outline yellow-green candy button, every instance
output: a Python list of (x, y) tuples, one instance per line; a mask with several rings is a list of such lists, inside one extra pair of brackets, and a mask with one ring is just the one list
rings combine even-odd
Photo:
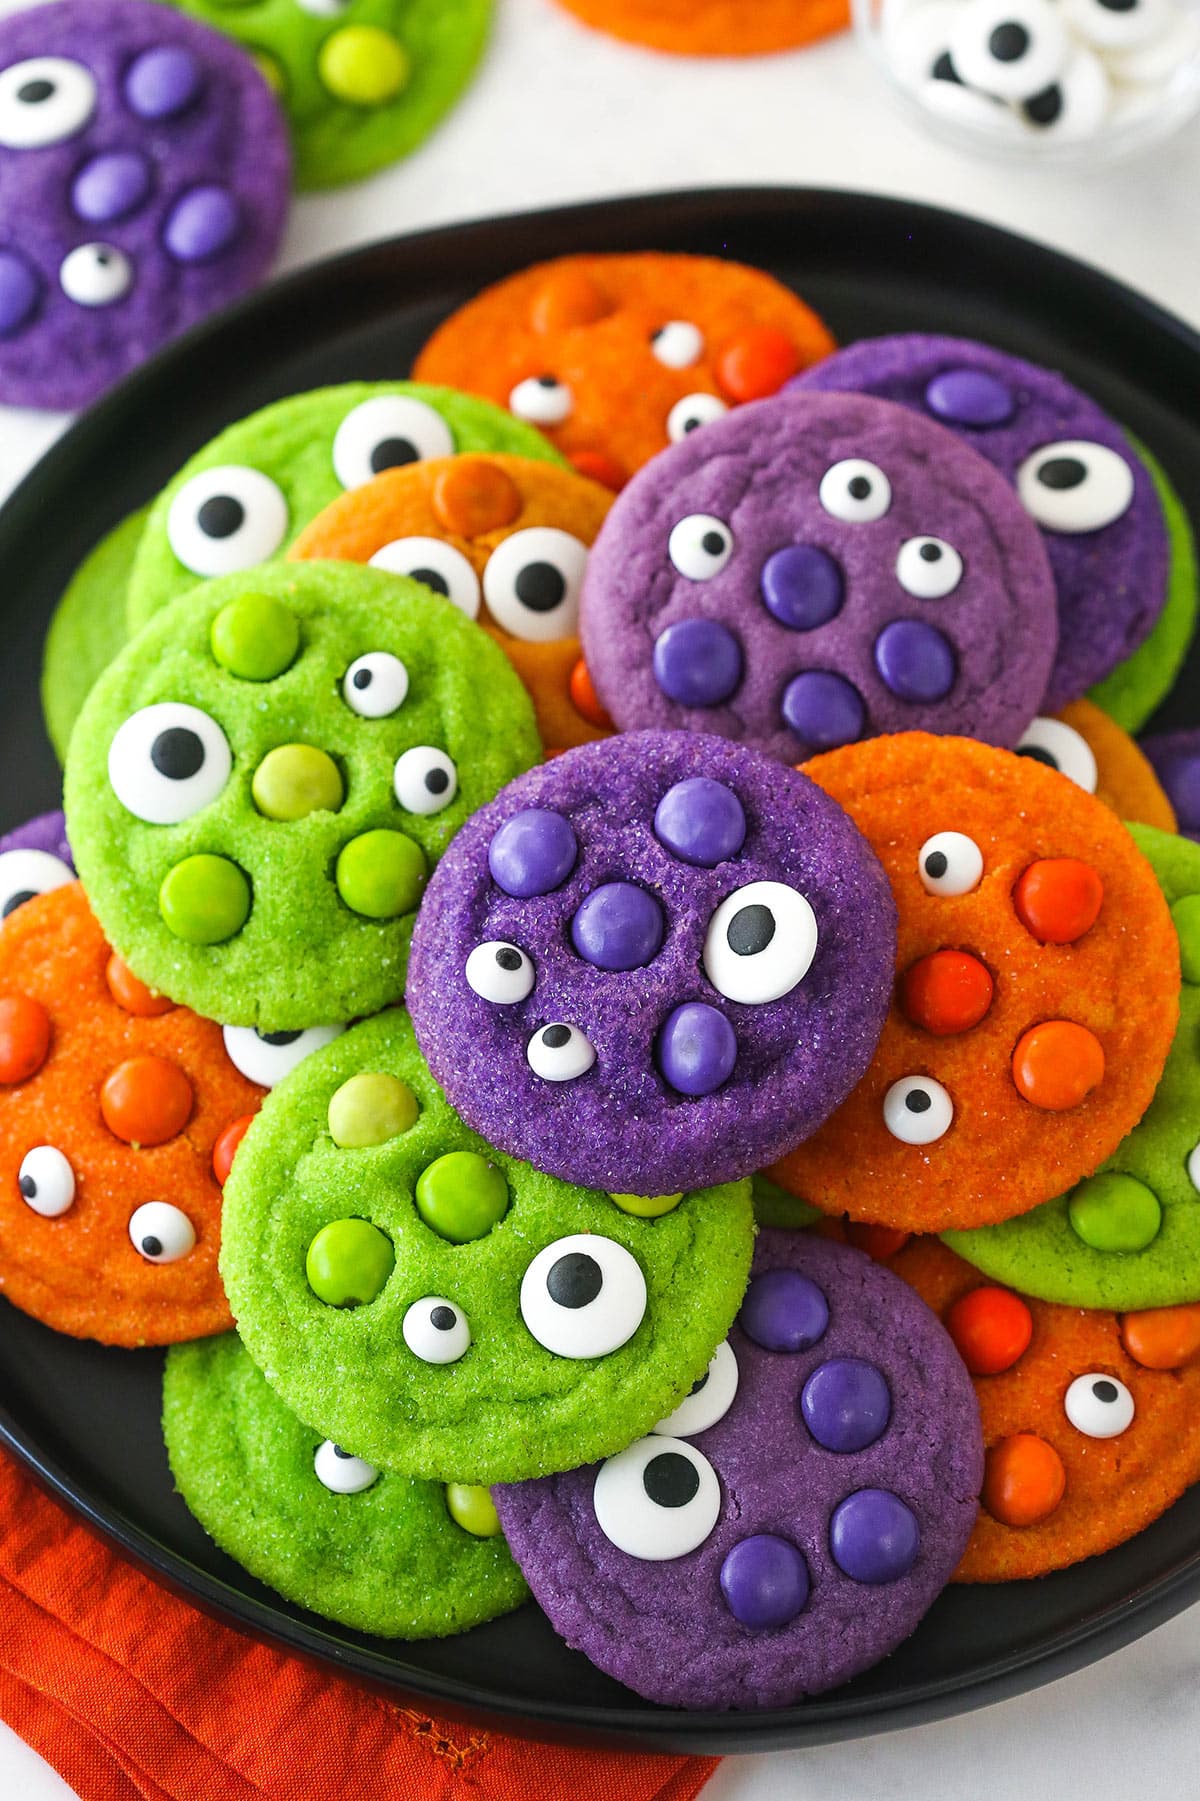
[(1161, 1206), (1153, 1191), (1129, 1175), (1109, 1172), (1088, 1178), (1073, 1191), (1068, 1204), (1069, 1223), (1084, 1244), (1100, 1252), (1137, 1252), (1147, 1247), (1156, 1237), (1161, 1225)]
[(220, 610), (212, 622), (210, 640), (213, 655), (218, 664), (239, 679), (257, 682), (269, 681), (283, 673), (295, 659), (300, 643), (299, 625), (293, 612), (274, 596), (252, 592), (238, 597)]
[(501, 1533), (501, 1524), (488, 1489), (482, 1486), (451, 1483), (446, 1486), (446, 1503), (450, 1515), (461, 1528), (476, 1537), (485, 1538), (497, 1536)]
[(662, 1216), (675, 1209), (683, 1199), (683, 1192), (658, 1196), (646, 1197), (633, 1194), (613, 1193), (610, 1197), (621, 1210), (633, 1216), (644, 1218), (654, 1218)]
[(215, 945), (226, 941), (240, 932), (251, 910), (251, 884), (241, 869), (229, 859), (211, 854), (196, 854), (181, 861), (168, 872), (159, 889), (159, 909), (162, 920), (175, 937), (194, 945)]
[(344, 801), (344, 785), (338, 766), (326, 752), (310, 745), (292, 744), (277, 747), (269, 752), (256, 769), (252, 783), (252, 795), (259, 812), (271, 820), (293, 822), (319, 810), (336, 812)]
[(362, 1072), (350, 1078), (332, 1096), (328, 1109), (328, 1128), (334, 1143), (341, 1148), (360, 1148), (379, 1145), (407, 1131), (415, 1123), (419, 1110), (417, 1099), (410, 1087), (399, 1079), (384, 1072)]
[(306, 1276), (312, 1292), (323, 1302), (333, 1307), (348, 1308), (370, 1303), (381, 1293), (394, 1267), (394, 1250), (388, 1238), (368, 1220), (349, 1218), (331, 1222), (322, 1228), (311, 1241), (306, 1257)]
[(1188, 895), (1176, 902), (1171, 911), (1173, 920), (1179, 939), (1183, 980), (1191, 984), (1200, 984), (1200, 895)]
[(350, 25), (335, 31), (322, 45), (318, 59), (318, 71), (322, 82), (331, 95), (347, 104), (369, 107), (385, 104), (396, 97), (408, 82), (410, 71), (409, 58), (395, 37), (381, 28), (367, 25)]
[(337, 860), (335, 879), (340, 897), (352, 911), (373, 919), (394, 918), (415, 910), (427, 881), (425, 858), (421, 848), (405, 834), (378, 828), (350, 840), (343, 848)]
[(417, 1211), (428, 1226), (442, 1237), (454, 1243), (462, 1244), (484, 1237), (502, 1220), (509, 1206), (508, 1186), (502, 1170), (478, 1153), (459, 1151), (445, 1154), (425, 1169), (418, 1179), (415, 1192)]

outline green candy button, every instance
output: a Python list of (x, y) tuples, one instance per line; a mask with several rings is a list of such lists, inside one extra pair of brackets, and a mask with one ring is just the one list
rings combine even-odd
[(372, 919), (390, 919), (414, 911), (428, 881), (424, 854), (415, 841), (402, 833), (379, 828), (353, 838), (344, 846), (337, 859), (335, 879), (340, 897), (352, 911)]
[(350, 1078), (332, 1095), (328, 1109), (328, 1128), (334, 1143), (341, 1148), (361, 1148), (379, 1145), (409, 1130), (418, 1117), (419, 1105), (412, 1089), (398, 1078), (382, 1072), (362, 1072)]
[(464, 1530), (476, 1537), (485, 1538), (498, 1536), (501, 1531), (501, 1524), (488, 1489), (482, 1486), (452, 1483), (446, 1486), (446, 1504), (451, 1517)]
[(661, 1217), (674, 1210), (683, 1199), (683, 1192), (647, 1197), (626, 1193), (612, 1193), (610, 1197), (621, 1211), (636, 1217), (647, 1218)]
[(1117, 1173), (1101, 1173), (1085, 1180), (1073, 1192), (1067, 1205), (1071, 1227), (1086, 1246), (1096, 1251), (1132, 1253), (1144, 1249), (1154, 1240), (1161, 1226), (1162, 1210), (1158, 1199), (1150, 1189), (1132, 1177)]
[(326, 752), (310, 745), (292, 744), (276, 747), (266, 755), (255, 772), (252, 783), (252, 795), (259, 812), (271, 820), (293, 822), (321, 810), (336, 812), (344, 801), (344, 785), (338, 766)]
[(181, 861), (170, 870), (159, 888), (159, 910), (163, 921), (172, 934), (183, 941), (198, 946), (220, 944), (235, 936), (245, 924), (251, 909), (251, 888), (245, 873), (229, 859), (211, 854), (196, 854)]
[(1200, 984), (1200, 895), (1188, 895), (1176, 902), (1171, 911), (1173, 920), (1179, 939), (1183, 980), (1190, 984)]
[(423, 1171), (416, 1184), (415, 1196), (418, 1213), (431, 1229), (450, 1242), (461, 1244), (485, 1237), (503, 1218), (509, 1206), (508, 1184), (501, 1169), (478, 1153), (459, 1151), (443, 1155)]
[(257, 682), (270, 681), (284, 672), (295, 659), (300, 643), (299, 623), (292, 611), (273, 595), (251, 592), (231, 601), (216, 614), (211, 627), (210, 642), (214, 660), (238, 679)]
[(381, 1293), (391, 1274), (395, 1260), (392, 1244), (385, 1235), (368, 1220), (349, 1218), (331, 1222), (322, 1228), (311, 1241), (306, 1257), (306, 1275), (310, 1287), (319, 1300), (333, 1307), (349, 1308), (370, 1303)]
[(334, 32), (321, 47), (317, 63), (320, 79), (330, 94), (346, 104), (367, 107), (379, 106), (395, 98), (407, 84), (410, 72), (409, 58), (397, 39), (381, 27), (366, 25), (351, 25)]

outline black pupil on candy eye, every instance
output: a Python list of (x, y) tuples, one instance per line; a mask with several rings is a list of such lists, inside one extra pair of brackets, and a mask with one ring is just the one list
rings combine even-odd
[(847, 491), (851, 498), (861, 501), (866, 499), (871, 494), (871, 484), (868, 477), (861, 475), (851, 477), (847, 484)]
[(709, 1373), (707, 1370), (692, 1386), (689, 1391), (689, 1395), (694, 1395), (702, 1390), (706, 1385), (709, 1379)]
[(554, 565), (546, 562), (534, 562), (525, 566), (518, 572), (515, 582), (515, 591), (519, 600), (532, 611), (541, 613), (548, 612), (561, 603), (566, 591), (566, 585), (563, 575)]
[(141, 1245), (143, 1253), (149, 1257), (161, 1256), (163, 1252), (163, 1242), (157, 1237), (152, 1235), (142, 1238)]
[(521, 956), (519, 952), (510, 948), (503, 948), (496, 953), (496, 961), (499, 967), (509, 972), (515, 972), (521, 968)]
[(940, 546), (932, 542), (926, 542), (921, 545), (918, 553), (921, 559), (928, 563), (935, 563), (941, 559), (942, 551)]
[(1025, 102), (1023, 110), (1028, 118), (1033, 122), (1040, 125), (1050, 125), (1059, 117), (1063, 109), (1063, 94), (1058, 84), (1054, 83)]
[(1039, 762), (1056, 770), (1060, 767), (1057, 760), (1050, 751), (1042, 747), (1033, 745), (1019, 748), (1017, 754)]
[(574, 1310), (589, 1305), (600, 1292), (603, 1285), (603, 1276), (598, 1263), (588, 1254), (573, 1251), (557, 1259), (547, 1275), (547, 1292), (557, 1305)]
[(714, 557), (721, 554), (725, 548), (725, 540), (722, 534), (714, 531), (709, 531), (704, 534), (701, 541), (701, 548), (708, 554)]
[(419, 451), (411, 441), (405, 438), (394, 437), (383, 440), (374, 446), (369, 457), (369, 465), (373, 473), (377, 474), (387, 469), (406, 465), (421, 459)]
[(925, 1091), (917, 1089), (908, 1093), (905, 1098), (906, 1109), (915, 1114), (921, 1114), (930, 1109), (932, 1103), (930, 1095)]
[(1107, 10), (1118, 12), (1133, 11), (1139, 0), (1099, 0), (1100, 4)]
[[(701, 421), (698, 417), (693, 415), (685, 418), (683, 425), (683, 430), (685, 435), (699, 428)], [(708, 536), (715, 536), (715, 534), (711, 534)]]
[(35, 79), (22, 85), (16, 97), (25, 104), (39, 104), (52, 97), (56, 90), (55, 82), (45, 79)]
[(1070, 456), (1050, 458), (1038, 468), (1037, 479), (1043, 486), (1056, 491), (1069, 490), (1083, 484), (1087, 475), (1086, 466), (1078, 459)]
[(265, 1033), (256, 1030), (256, 1035), (262, 1043), (277, 1047), (286, 1046), (294, 1043), (303, 1035), (299, 1030)]
[(1024, 27), (1015, 21), (1005, 21), (995, 27), (988, 39), (988, 46), (992, 55), (997, 61), (1005, 63), (1015, 62), (1027, 53), (1030, 42), (1030, 35)]
[(422, 583), (441, 595), (448, 597), (449, 593), (449, 586), (444, 576), (438, 571), (427, 568), (419, 568), (411, 571), (411, 579)]
[(181, 781), (193, 776), (202, 768), (205, 758), (204, 746), (198, 734), (186, 727), (170, 727), (157, 735), (151, 747), (150, 756), (155, 769), (167, 779)]
[(10, 895), (4, 903), (1, 916), (6, 917), (27, 901), (35, 897), (37, 890), (23, 890)]
[(1118, 1398), (1118, 1390), (1115, 1384), (1108, 1380), (1101, 1380), (1093, 1383), (1092, 1390), (1094, 1396), (1097, 1400), (1107, 1404), (1115, 1402)]
[(946, 875), (948, 867), (948, 860), (946, 854), (938, 850), (929, 854), (926, 860), (925, 866), (927, 874), (934, 880), (938, 880)]
[(955, 83), (962, 86), (961, 79), (955, 69), (949, 51), (942, 51), (932, 66), (931, 74), (933, 79)]
[(545, 1029), (542, 1035), (542, 1042), (547, 1048), (554, 1049), (563, 1048), (570, 1040), (570, 1028), (564, 1025), (553, 1025)]
[(452, 1308), (442, 1305), (432, 1309), (430, 1316), (430, 1322), (435, 1329), (441, 1331), (451, 1330), (456, 1325), (456, 1314)]
[(353, 674), (352, 684), (356, 690), (362, 691), (369, 687), (373, 679), (373, 672), (368, 668), (361, 668)]
[(429, 793), (436, 795), (444, 793), (449, 785), (449, 774), (439, 766), (429, 770), (424, 777), (424, 784)]
[(537, 384), (543, 388), (552, 389), (558, 385), (556, 377), (550, 374), (544, 374), (536, 378)]
[(245, 522), (245, 507), (231, 495), (214, 495), (202, 503), (197, 515), (197, 523), (201, 531), (210, 538), (225, 539), (237, 532)]
[(38, 1192), (36, 1180), (31, 1175), (24, 1175), (19, 1178), (19, 1189), (24, 1198), (28, 1200), (34, 1198)]
[(344, 1450), (340, 1445), (334, 1444), (332, 1448), (335, 1456), (340, 1459), (345, 1460), (351, 1460), (352, 1454)]
[(678, 1452), (662, 1452), (647, 1463), (642, 1476), (643, 1487), (649, 1499), (662, 1508), (675, 1508), (686, 1506), (698, 1492), (700, 1482), (699, 1475), (691, 1461)]
[(758, 954), (768, 946), (775, 935), (776, 925), (773, 913), (766, 905), (752, 904), (738, 910), (730, 921), (726, 933), (727, 941), (731, 950), (739, 956), (750, 956)]

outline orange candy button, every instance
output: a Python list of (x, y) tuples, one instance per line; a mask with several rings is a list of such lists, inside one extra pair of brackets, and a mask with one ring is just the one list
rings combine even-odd
[(581, 269), (566, 267), (552, 273), (539, 290), (531, 308), (530, 321), (534, 330), (540, 334), (554, 333), (595, 323), (613, 312), (613, 302), (595, 279)]
[(1146, 1368), (1160, 1370), (1178, 1369), (1200, 1355), (1200, 1302), (1125, 1314), (1121, 1326), (1121, 1337), (1127, 1352), (1137, 1363)]
[(1102, 1082), (1105, 1071), (1104, 1050), (1090, 1029), (1070, 1021), (1052, 1020), (1028, 1029), (1019, 1040), (1012, 1057), (1013, 1079), (1020, 1094), (1031, 1104), (1047, 1111), (1066, 1111), (1078, 1105)]
[(472, 538), (509, 526), (520, 514), (522, 502), (519, 488), (502, 468), (482, 457), (459, 455), (449, 461), (435, 480), (431, 500), (434, 513), (444, 529), (462, 537)]
[(974, 1376), (994, 1375), (1010, 1369), (1028, 1348), (1032, 1336), (1033, 1322), (1030, 1309), (1019, 1296), (1004, 1288), (985, 1286), (971, 1291), (957, 1301), (946, 1316), (946, 1327), (969, 1372)]
[(1048, 1518), (1060, 1504), (1066, 1488), (1066, 1474), (1060, 1457), (1051, 1445), (1033, 1433), (1017, 1433), (1000, 1441), (987, 1451), (981, 1500), (987, 1512), (1001, 1524), (1017, 1528), (1033, 1526)]
[(49, 1052), (51, 1033), (50, 1016), (41, 1004), (25, 996), (17, 995), (0, 1000), (0, 1083), (17, 1083), (27, 1080), (42, 1066)]
[(574, 665), (569, 680), (569, 696), (577, 712), (591, 724), (599, 728), (612, 728), (613, 722), (597, 696), (588, 668), (581, 656)]
[(1042, 943), (1071, 944), (1083, 937), (1096, 922), (1103, 900), (1103, 882), (1098, 872), (1089, 864), (1073, 857), (1037, 860), (1023, 872), (1014, 889), (1014, 904), (1019, 919), (1029, 932)]
[(140, 1146), (151, 1146), (163, 1143), (176, 1136), (188, 1122), (193, 1107), (193, 1092), (188, 1078), (178, 1066), (161, 1057), (144, 1055), (126, 1060), (110, 1072), (101, 1089), (100, 1104), (105, 1123), (115, 1136), (125, 1142)]
[(223, 1187), (228, 1177), (236, 1151), (254, 1119), (254, 1115), (248, 1114), (238, 1118), (225, 1128), (216, 1141), (212, 1155), (213, 1172), (218, 1183)]
[(849, 1243), (877, 1261), (885, 1261), (900, 1251), (910, 1238), (910, 1233), (900, 1229), (848, 1220), (845, 1225), (845, 1234)]
[(109, 958), (106, 968), (106, 981), (113, 999), (126, 1012), (136, 1017), (156, 1017), (174, 1009), (175, 1002), (151, 989), (140, 980), (121, 957), (115, 951)]
[(939, 1037), (961, 1033), (977, 1025), (987, 1014), (995, 992), (991, 973), (973, 954), (960, 950), (942, 949), (927, 955), (911, 966), (902, 978), (900, 996), (902, 1010), (912, 1023)]
[(604, 451), (583, 449), (573, 452), (570, 459), (577, 473), (615, 491), (620, 491), (628, 478), (622, 465)]
[(724, 393), (735, 402), (747, 402), (774, 394), (789, 378), (797, 373), (801, 364), (800, 354), (788, 336), (778, 328), (763, 325), (749, 328), (724, 345), (718, 357), (715, 372), (718, 383)]

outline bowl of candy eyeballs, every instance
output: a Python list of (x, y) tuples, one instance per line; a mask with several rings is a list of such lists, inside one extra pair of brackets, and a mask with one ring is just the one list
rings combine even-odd
[(856, 31), (910, 114), (959, 147), (1057, 166), (1107, 163), (1144, 150), (1168, 137), (1200, 111), (1200, 0), (852, 0)]

